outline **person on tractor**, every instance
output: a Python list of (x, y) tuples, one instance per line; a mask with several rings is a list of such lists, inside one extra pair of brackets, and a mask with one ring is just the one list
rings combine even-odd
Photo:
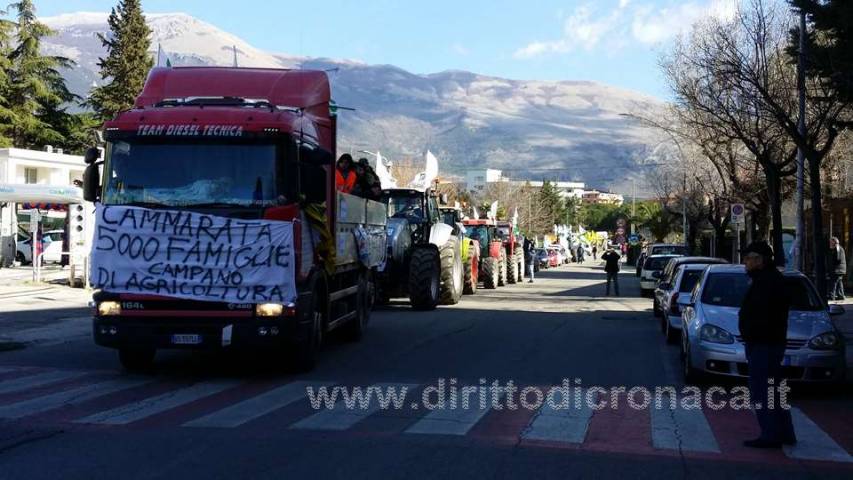
[(336, 186), (337, 190), (348, 194), (352, 192), (355, 186), (357, 179), (357, 175), (353, 167), (353, 160), (350, 154), (344, 154), (338, 159), (336, 170)]

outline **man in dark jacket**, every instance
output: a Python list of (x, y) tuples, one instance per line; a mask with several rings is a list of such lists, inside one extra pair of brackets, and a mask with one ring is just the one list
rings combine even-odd
[(828, 271), (830, 278), (829, 300), (845, 300), (844, 285), (844, 278), (847, 272), (846, 254), (837, 237), (830, 238), (830, 249), (827, 256), (828, 264)]
[(535, 265), (534, 263), (536, 260), (535, 250), (535, 246), (533, 242), (529, 238), (525, 237), (524, 239), (523, 248), (525, 263), (527, 269), (527, 273), (529, 278), (529, 283), (534, 283), (534, 278)]
[(618, 276), (620, 269), (619, 263), (621, 256), (610, 246), (607, 251), (602, 256), (602, 258), (605, 262), (605, 270), (607, 278), (606, 289), (606, 295), (609, 296), (610, 292), (611, 280), (613, 283), (616, 297), (620, 295), (619, 290)]
[[(786, 347), (790, 303), (783, 275), (775, 268), (772, 248), (765, 242), (753, 242), (744, 252), (744, 261), (751, 283), (745, 295), (739, 313), (739, 330), (744, 343), (748, 364), (750, 397), (762, 434), (756, 439), (744, 442), (745, 446), (759, 448), (778, 448), (796, 443), (790, 410), (783, 408), (779, 393), (783, 359)], [(772, 386), (773, 402), (768, 404), (768, 389)]]

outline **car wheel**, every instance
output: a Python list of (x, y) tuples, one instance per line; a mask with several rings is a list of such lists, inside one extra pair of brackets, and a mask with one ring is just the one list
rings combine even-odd
[(656, 297), (653, 301), (653, 314), (655, 317), (662, 318), (663, 316), (658, 303)]
[(703, 373), (693, 367), (691, 358), (689, 342), (685, 342), (686, 344), (682, 360), (684, 382), (689, 385), (701, 385), (703, 382)]
[(22, 266), (27, 264), (26, 258), (24, 254), (21, 252), (17, 252), (16, 255), (16, 261)]
[(664, 324), (665, 322), (664, 332), (667, 344), (675, 344), (678, 339), (678, 332), (674, 329), (673, 329), (667, 316), (664, 316)]

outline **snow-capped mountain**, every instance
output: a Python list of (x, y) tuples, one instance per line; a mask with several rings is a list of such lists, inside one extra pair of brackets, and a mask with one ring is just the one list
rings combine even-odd
[[(508, 80), (456, 70), (421, 76), (389, 65), (368, 65), (354, 61), (304, 58), (264, 52), (237, 37), (187, 14), (147, 14), (152, 33), (152, 56), (160, 44), (174, 65), (232, 65), (235, 47), (240, 67), (314, 68), (330, 70), (334, 97), (339, 105), (357, 109), (341, 112), (341, 150), (380, 150), (390, 158), (420, 157), (428, 148), (440, 158), (442, 172), (461, 174), (467, 169), (484, 167), (504, 169), (509, 176), (534, 179), (549, 178), (584, 181), (599, 188), (626, 186), (655, 144), (654, 135), (620, 114), (655, 111), (663, 105), (657, 98), (592, 82), (557, 82)], [(70, 87), (83, 97), (99, 78), (97, 61), (105, 53), (95, 33), (107, 31), (107, 13), (74, 13), (41, 19), (58, 33), (45, 42), (44, 51), (65, 56), (77, 62), (77, 67), (66, 73)]]

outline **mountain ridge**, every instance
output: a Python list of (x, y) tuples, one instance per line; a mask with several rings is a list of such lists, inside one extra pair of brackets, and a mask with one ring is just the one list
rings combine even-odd
[[(648, 95), (587, 80), (538, 81), (508, 79), (455, 69), (425, 74), (412, 73), (393, 65), (369, 64), (355, 60), (301, 57), (279, 52), (265, 52), (207, 22), (183, 13), (147, 13), (147, 22), (152, 29), (152, 51), (160, 44), (174, 65), (232, 65), (235, 46), (240, 66), (249, 67), (322, 69), (329, 71), (335, 101), (356, 111), (341, 111), (340, 151), (379, 150), (392, 159), (418, 158), (428, 149), (438, 155), (444, 172), (462, 175), (469, 168), (498, 168), (514, 177), (533, 179), (549, 178), (580, 181), (599, 188), (625, 189), (656, 147), (655, 135), (622, 114), (658, 111), (665, 103)], [(100, 80), (96, 61), (105, 53), (95, 33), (107, 32), (107, 12), (78, 12), (40, 19), (58, 33), (44, 41), (44, 52), (72, 58), (78, 66), (65, 72), (71, 90), (83, 97)]]

